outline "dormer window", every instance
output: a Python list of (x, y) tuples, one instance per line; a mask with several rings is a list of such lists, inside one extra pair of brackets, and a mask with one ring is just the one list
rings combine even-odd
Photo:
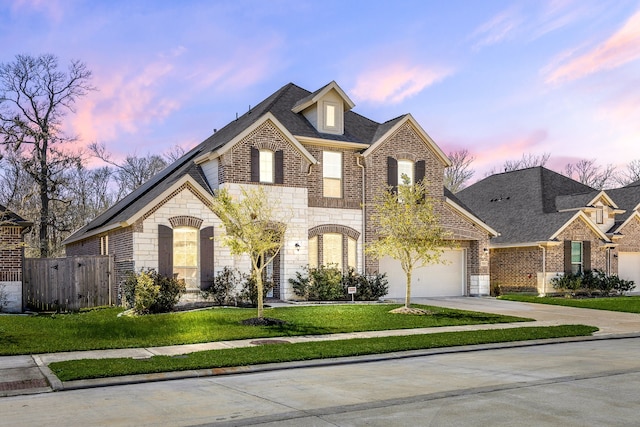
[(325, 103), (325, 127), (328, 128), (335, 128), (336, 126), (336, 105), (331, 103)]
[(599, 224), (603, 224), (604, 222), (604, 211), (603, 206), (598, 206), (596, 209), (596, 223)]

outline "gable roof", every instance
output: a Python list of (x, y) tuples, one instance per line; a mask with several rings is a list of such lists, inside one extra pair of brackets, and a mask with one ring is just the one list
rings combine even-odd
[[(491, 241), (496, 244), (511, 244), (544, 241), (549, 240), (560, 228), (574, 217), (575, 212), (569, 211), (558, 212), (558, 200), (561, 207), (565, 208), (588, 198), (587, 193), (598, 194), (594, 189), (543, 167), (534, 167), (525, 169), (492, 175), (458, 192), (456, 196), (485, 222), (501, 234)], [(581, 195), (574, 199), (564, 198), (560, 196), (571, 196), (576, 194)]]
[(610, 197), (623, 212), (616, 215), (615, 223), (609, 231), (614, 233), (620, 231), (621, 227), (625, 224), (640, 207), (640, 181), (636, 182), (621, 188), (605, 190)]
[(10, 225), (15, 225), (23, 227), (28, 227), (34, 224), (26, 220), (14, 212), (10, 210), (3, 205), (0, 204), (0, 220), (0, 224), (5, 221)]
[[(403, 123), (410, 122), (447, 165), (448, 160), (446, 156), (419, 125), (411, 115), (405, 115), (381, 124), (351, 111), (353, 103), (334, 81), (312, 93), (292, 83), (286, 84), (245, 113), (215, 132), (194, 148), (101, 214), (89, 223), (69, 236), (63, 243), (68, 244), (126, 224), (168, 188), (184, 177), (211, 195), (213, 191), (209, 186), (199, 163), (208, 158), (216, 156), (216, 151), (235, 141), (247, 130), (269, 118), (288, 137), (316, 139), (340, 143), (361, 144), (363, 149), (374, 145)], [(322, 96), (329, 90), (336, 90), (345, 102), (344, 123), (344, 133), (340, 135), (319, 132), (301, 113), (294, 111)], [(294, 139), (294, 144), (313, 164), (315, 159)]]

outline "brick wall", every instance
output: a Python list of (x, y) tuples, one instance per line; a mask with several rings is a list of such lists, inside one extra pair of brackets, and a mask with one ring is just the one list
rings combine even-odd
[[(602, 241), (588, 225), (583, 220), (579, 219), (568, 226), (556, 239), (562, 242), (565, 241), (591, 241), (591, 269), (598, 269), (606, 272), (606, 251)], [(559, 245), (548, 248), (546, 258), (547, 272), (564, 272), (564, 245)]]
[(362, 169), (357, 164), (357, 151), (352, 149), (326, 148), (327, 151), (342, 152), (343, 170), (343, 180), (342, 184), (343, 198), (327, 198), (323, 197), (323, 167), (322, 165), (324, 148), (316, 146), (304, 146), (321, 164), (311, 166), (307, 180), (307, 185), (309, 193), (308, 206), (314, 207), (360, 209), (362, 202)]
[(307, 187), (306, 174), (308, 170), (309, 162), (284, 136), (271, 122), (267, 121), (235, 145), (232, 149), (221, 156), (218, 171), (218, 180), (219, 184), (228, 183), (251, 184), (251, 148), (268, 149), (275, 151), (282, 150), (284, 155), (284, 184), (262, 184), (260, 185), (272, 186)]
[(542, 249), (537, 247), (523, 247), (521, 248), (499, 248), (491, 250), (491, 266), (490, 270), (491, 278), (491, 284), (495, 286), (499, 285), (503, 292), (537, 292), (537, 273), (542, 271)]
[(636, 217), (628, 223), (621, 231), (623, 235), (621, 239), (617, 241), (619, 245), (617, 249), (621, 252), (640, 252), (640, 220)]
[(23, 240), (21, 232), (23, 228), (16, 226), (2, 226), (0, 229), (0, 282), (13, 282), (22, 280), (22, 268), (23, 250), (21, 244)]

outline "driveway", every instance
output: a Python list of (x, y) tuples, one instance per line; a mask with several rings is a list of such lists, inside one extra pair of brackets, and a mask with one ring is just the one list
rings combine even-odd
[(477, 298), (473, 297), (452, 297), (450, 298), (420, 298), (412, 299), (412, 303), (437, 306), (455, 309), (486, 312), (530, 318), (553, 325), (572, 324), (580, 324), (598, 327), (600, 329), (594, 336), (635, 334), (640, 333), (640, 314), (608, 311), (541, 304), (526, 303), (509, 301), (486, 297)]

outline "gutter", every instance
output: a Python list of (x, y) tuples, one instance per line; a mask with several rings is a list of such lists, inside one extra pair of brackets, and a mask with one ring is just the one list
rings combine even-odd
[(364, 275), (366, 274), (365, 251), (366, 214), (365, 195), (365, 166), (359, 161), (364, 157), (361, 155), (356, 155), (357, 166), (362, 169), (362, 227), (362, 246), (361, 250), (362, 258), (362, 274)]

